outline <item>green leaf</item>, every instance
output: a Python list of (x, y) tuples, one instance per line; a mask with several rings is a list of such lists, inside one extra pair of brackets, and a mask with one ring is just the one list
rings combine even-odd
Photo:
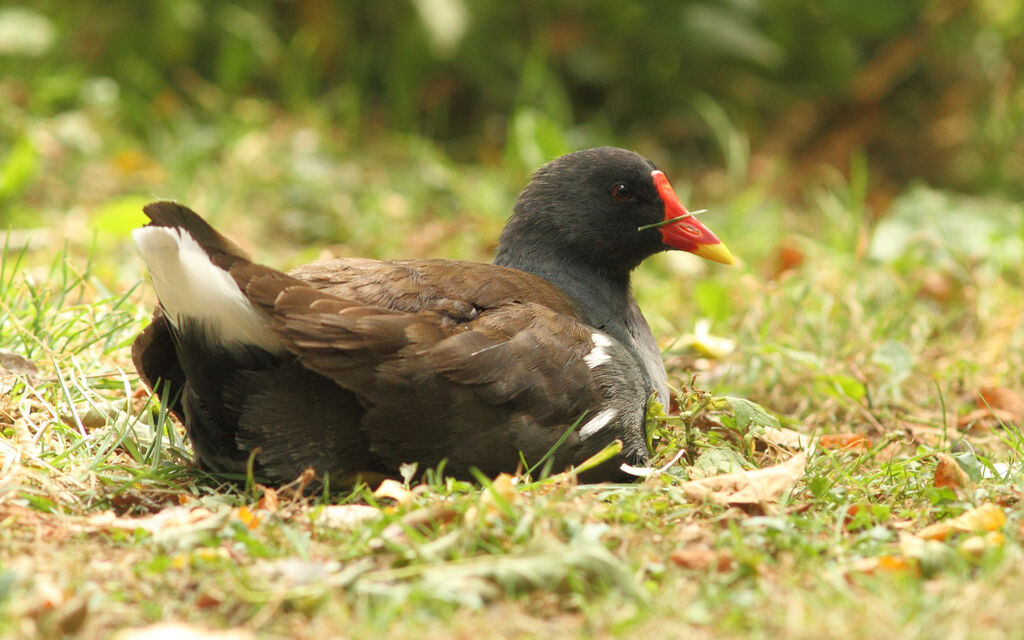
[(713, 447), (702, 452), (695, 461), (693, 467), (708, 476), (740, 471), (748, 468), (746, 461), (733, 449), (721, 447)]
[(985, 475), (986, 470), (983, 464), (978, 458), (974, 452), (970, 451), (966, 451), (953, 456), (957, 463), (967, 474), (970, 479), (974, 482), (981, 482)]
[(653, 453), (653, 440), (656, 430), (669, 418), (662, 403), (652, 398), (648, 403), (645, 418), (645, 439), (648, 451)]
[(744, 433), (754, 426), (764, 426), (776, 428), (780, 427), (779, 421), (758, 404), (743, 398), (726, 396), (725, 400), (729, 403), (733, 413), (734, 429)]

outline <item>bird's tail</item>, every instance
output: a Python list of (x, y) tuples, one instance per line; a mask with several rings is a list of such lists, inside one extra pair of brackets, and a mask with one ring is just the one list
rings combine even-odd
[(282, 351), (280, 339), (270, 330), (268, 317), (251, 303), (244, 294), (245, 280), (234, 276), (246, 271), (252, 264), (244, 251), (213, 228), (192, 210), (173, 202), (155, 202), (143, 208), (152, 223), (133, 231), (133, 238), (148, 268), (161, 305), (172, 326), (180, 330), (185, 324), (199, 328), (214, 342), (227, 346), (255, 346), (271, 352)]

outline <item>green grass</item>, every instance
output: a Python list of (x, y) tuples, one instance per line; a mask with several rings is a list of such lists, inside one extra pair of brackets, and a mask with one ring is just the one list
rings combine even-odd
[[(636, 273), (636, 292), (666, 350), (671, 379), (680, 390), (680, 412), (652, 425), (656, 467), (683, 453), (679, 462), (641, 483), (619, 486), (577, 486), (572, 480), (512, 486), (506, 477), (465, 484), (430, 474), (389, 499), (367, 489), (314, 497), (227, 484), (194, 469), (180, 428), (147, 398), (130, 363), (129, 346), (154, 302), (126, 233), (138, 222), (137, 203), (162, 196), (186, 201), (271, 265), (287, 266), (320, 254), (487, 258), (523, 173), (489, 165), (456, 166), (426, 142), (381, 134), (353, 141), (311, 113), (282, 119), (246, 102), (241, 123), (207, 130), (183, 117), (148, 143), (108, 134), (99, 150), (44, 154), (3, 200), (11, 225), (0, 271), (0, 632), (9, 637), (101, 636), (163, 620), (214, 628), (241, 627), (261, 637), (651, 637), (1003, 637), (1020, 627), (1022, 615), (1014, 599), (1022, 581), (1019, 497), (1023, 445), (1019, 414), (960, 426), (984, 386), (1021, 392), (1024, 381), (1024, 301), (1020, 273), (1023, 219), (1019, 205), (962, 198), (916, 186), (899, 195), (885, 220), (875, 223), (857, 179), (809, 187), (803, 205), (788, 209), (759, 184), (715, 198), (713, 189), (668, 167), (678, 189), (744, 263), (731, 270), (679, 256), (659, 256)], [(796, 452), (764, 440), (775, 425), (812, 437), (863, 433), (869, 445), (849, 452), (812, 444), (806, 470), (790, 490), (760, 505), (732, 506), (688, 499), (684, 482), (737, 469), (757, 470), (785, 461)], [(962, 532), (943, 540), (925, 540), (916, 533), (991, 501), (1007, 515), (998, 533)], [(710, 358), (684, 338), (702, 317), (736, 348)], [(933, 485), (939, 452), (950, 453), (971, 478), (959, 491)], [(95, 113), (86, 123), (104, 134), (117, 129)], [(781, 246), (797, 264), (780, 273), (777, 264)]]

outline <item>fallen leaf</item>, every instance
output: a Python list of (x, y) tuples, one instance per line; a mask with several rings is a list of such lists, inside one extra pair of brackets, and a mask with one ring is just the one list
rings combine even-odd
[(217, 596), (207, 593), (200, 593), (196, 598), (195, 605), (201, 609), (215, 609), (221, 607), (224, 603), (223, 599)]
[(776, 501), (802, 477), (806, 466), (806, 453), (800, 452), (785, 462), (778, 465), (751, 471), (738, 471), (687, 482), (678, 486), (687, 499), (696, 502), (707, 500), (722, 505), (761, 505), (766, 507)]
[(797, 269), (805, 262), (806, 258), (805, 252), (791, 240), (782, 242), (776, 249), (775, 256), (775, 267), (770, 279), (776, 279), (786, 272)]
[(978, 408), (991, 408), (1008, 412), (1018, 419), (1024, 415), (1024, 396), (1019, 392), (1010, 388), (1000, 387), (981, 387), (978, 392), (979, 397), (977, 403)]
[(243, 629), (213, 630), (185, 624), (184, 623), (160, 623), (145, 627), (124, 629), (112, 636), (111, 640), (254, 640), (256, 637), (253, 632)]
[(257, 509), (260, 509), (268, 511), (272, 513), (277, 512), (279, 508), (279, 501), (277, 492), (274, 488), (268, 487), (263, 487), (263, 493), (257, 503)]
[(965, 539), (956, 547), (962, 556), (975, 559), (979, 559), (987, 551), (991, 549), (1002, 547), (1005, 542), (1005, 538), (1000, 531), (990, 531), (982, 536), (972, 536)]
[(388, 478), (382, 481), (378, 488), (374, 492), (374, 498), (385, 498), (393, 500), (400, 505), (406, 505), (412, 502), (414, 497), (413, 493), (401, 483), (393, 479)]
[(253, 530), (257, 528), (260, 522), (259, 517), (255, 514), (248, 507), (243, 505), (235, 510), (235, 514), (249, 530)]
[(213, 512), (203, 507), (190, 508), (181, 506), (167, 508), (153, 515), (135, 517), (119, 517), (111, 511), (106, 511), (87, 518), (85, 522), (90, 527), (98, 529), (117, 529), (133, 531), (140, 529), (150, 533), (185, 527), (191, 527), (215, 519), (223, 520), (226, 514)]
[(974, 404), (977, 408), (958, 418), (958, 428), (965, 429), (969, 428), (973, 431), (986, 432), (993, 427), (1008, 423), (1020, 424), (1024, 422), (1024, 398), (1019, 391), (1002, 387), (980, 387)]
[(945, 270), (928, 269), (921, 276), (921, 284), (917, 294), (940, 303), (945, 303), (949, 302), (959, 295), (962, 289), (960, 282), (951, 274)]
[(20, 355), (15, 353), (0, 351), (0, 381), (12, 379), (17, 376), (25, 378), (31, 381), (38, 375), (39, 370), (35, 363)]
[(382, 512), (377, 508), (366, 505), (326, 505), (319, 510), (317, 520), (326, 526), (341, 529), (353, 528), (362, 523), (382, 517)]
[(890, 573), (897, 573), (906, 572), (912, 570), (913, 566), (905, 557), (898, 555), (886, 555), (882, 556), (865, 558), (855, 563), (850, 570), (860, 573), (873, 574), (881, 572)]
[(335, 561), (329, 561), (323, 558), (312, 560), (304, 560), (297, 558), (281, 558), (262, 562), (254, 567), (254, 572), (264, 576), (275, 585), (279, 587), (292, 588), (298, 586), (306, 586), (324, 582), (333, 574), (337, 574), (342, 568), (342, 563)]
[(111, 510), (90, 517), (85, 520), (85, 526), (90, 529), (125, 530), (129, 531), (142, 530), (150, 533), (157, 544), (175, 548), (186, 548), (199, 545), (207, 534), (220, 530), (226, 525), (231, 515), (230, 509), (223, 509), (215, 512), (203, 507), (173, 506), (152, 515), (137, 517), (118, 517)]
[(803, 450), (810, 444), (810, 438), (805, 435), (789, 429), (781, 429), (769, 426), (762, 427), (754, 427), (751, 432), (754, 437), (767, 443), (795, 450)]
[(732, 352), (735, 348), (735, 341), (724, 337), (712, 335), (710, 331), (711, 323), (706, 319), (700, 319), (695, 324), (693, 333), (682, 335), (676, 343), (678, 347), (691, 348), (703, 355), (713, 358), (721, 358)]
[(839, 434), (825, 434), (820, 437), (819, 443), (822, 448), (834, 450), (851, 451), (866, 451), (871, 448), (871, 443), (865, 433), (841, 433)]
[(898, 545), (901, 556), (925, 577), (933, 576), (950, 566), (955, 560), (958, 555), (956, 551), (943, 541), (922, 538), (908, 533), (901, 533)]
[(932, 524), (925, 528), (917, 534), (919, 538), (930, 540), (945, 540), (955, 533), (979, 533), (999, 530), (1006, 524), (1006, 515), (1000, 507), (991, 503), (986, 503), (954, 518)]
[[(380, 534), (381, 541), (386, 540), (396, 541), (403, 540), (407, 537), (407, 529), (423, 531), (438, 525), (453, 522), (461, 513), (445, 503), (415, 509), (405, 514), (399, 521), (389, 524)], [(472, 510), (475, 506), (467, 510), (467, 518)]]
[(866, 510), (865, 504), (852, 504), (847, 507), (843, 520), (843, 528), (848, 530), (856, 517), (862, 512)]
[(938, 461), (935, 472), (933, 481), (934, 487), (941, 488), (947, 487), (956, 491), (960, 491), (969, 486), (970, 481), (966, 473), (960, 466), (955, 459), (948, 455), (943, 453), (937, 454)]
[(971, 431), (976, 434), (988, 433), (991, 429), (992, 425), (1003, 423), (1012, 422), (1013, 417), (1010, 413), (1002, 410), (984, 408), (986, 409), (976, 409), (958, 418), (957, 424), (958, 428)]
[(521, 498), (515, 488), (516, 480), (511, 474), (501, 473), (491, 481), (490, 486), (481, 491), (480, 499), (477, 505), (471, 506), (466, 513), (466, 520), (472, 522), (499, 512), (507, 505), (512, 505)]
[(898, 556), (886, 555), (878, 558), (879, 562), (879, 568), (887, 572), (905, 571), (911, 567), (905, 558)]
[(672, 552), (669, 558), (675, 565), (685, 569), (704, 570), (713, 567), (718, 571), (726, 571), (732, 567), (734, 559), (731, 553), (726, 550), (717, 551), (706, 545), (681, 548)]

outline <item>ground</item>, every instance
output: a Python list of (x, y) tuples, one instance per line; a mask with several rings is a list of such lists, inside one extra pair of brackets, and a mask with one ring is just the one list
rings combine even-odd
[[(130, 363), (129, 346), (154, 303), (127, 232), (141, 221), (140, 204), (171, 196), (200, 210), (263, 261), (284, 267), (322, 255), (487, 258), (525, 171), (498, 164), (456, 165), (427, 142), (381, 136), (353, 140), (313, 118), (282, 118), (251, 105), (237, 131), (208, 132), (182, 121), (156, 155), (126, 141), (83, 151), (74, 140), (105, 133), (103, 118), (36, 123), (27, 159), (10, 155), (4, 169), (8, 188), (23, 161), (47, 168), (23, 188), (1, 192), (13, 214), (0, 274), (0, 633), (14, 637), (142, 637), (137, 629), (160, 622), (262, 637), (726, 637), (1006, 637), (1019, 628), (1022, 543), (1020, 492), (1024, 377), (1024, 302), (1020, 269), (1024, 213), (1019, 205), (952, 195), (920, 185), (907, 187), (882, 212), (871, 209), (856, 176), (813, 183), (796, 206), (773, 195), (768, 183), (709, 190), (708, 202), (694, 202), (685, 167), (666, 167), (677, 188), (742, 262), (732, 269), (681, 255), (659, 255), (635, 273), (635, 291), (662, 345), (679, 405), (651, 418), (654, 471), (636, 484), (585, 486), (568, 473), (547, 479), (501, 476), (463, 484), (411, 469), (407, 480), (323, 496), (224, 481), (195, 470), (180, 427), (151, 400)], [(211, 151), (208, 135), (225, 139)]]

